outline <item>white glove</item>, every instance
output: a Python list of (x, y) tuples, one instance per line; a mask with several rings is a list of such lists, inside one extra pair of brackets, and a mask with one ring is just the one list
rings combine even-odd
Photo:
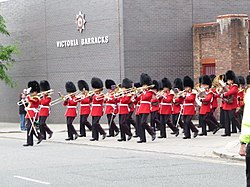
[(219, 84), (223, 87), (227, 86), (226, 85), (226, 84), (223, 80), (219, 80)]

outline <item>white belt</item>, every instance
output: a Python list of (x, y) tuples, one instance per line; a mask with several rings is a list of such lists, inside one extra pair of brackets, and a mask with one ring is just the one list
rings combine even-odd
[(77, 106), (67, 106), (67, 108), (77, 108)]
[(40, 108), (49, 108), (47, 109), (51, 108), (48, 106), (40, 105)]
[(128, 108), (128, 104), (120, 104), (120, 103), (117, 105), (122, 106), (127, 106)]
[(32, 110), (36, 113), (39, 111), (35, 108), (27, 108), (27, 111)]
[(147, 101), (140, 101), (140, 103), (146, 104), (150, 104), (151, 106), (151, 102)]
[(106, 103), (106, 106), (109, 106), (116, 107), (116, 104), (112, 104)]
[(161, 105), (165, 105), (172, 106), (172, 103), (160, 103)]
[(92, 104), (92, 106), (103, 106), (100, 104)]
[(184, 103), (183, 106), (191, 106), (195, 104), (192, 103)]
[(80, 104), (80, 106), (90, 106), (90, 104)]

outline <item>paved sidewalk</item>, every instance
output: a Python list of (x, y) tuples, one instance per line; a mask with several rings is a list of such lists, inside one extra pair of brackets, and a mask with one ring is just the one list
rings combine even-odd
[[(100, 140), (94, 142), (88, 141), (91, 137), (91, 132), (87, 131), (87, 137), (79, 138), (74, 141), (65, 141), (65, 138), (67, 138), (66, 125), (64, 124), (49, 124), (50, 127), (54, 132), (52, 139), (46, 141), (50, 142), (63, 143), (80, 145), (84, 145), (102, 147), (116, 148), (132, 150), (164, 153), (176, 155), (217, 158), (222, 157), (222, 158), (231, 159), (239, 161), (244, 161), (244, 157), (240, 157), (238, 154), (239, 146), (239, 134), (234, 134), (230, 137), (223, 137), (219, 136), (224, 133), (222, 128), (216, 135), (209, 133), (207, 137), (198, 137), (194, 139), (183, 140), (182, 138), (183, 136), (181, 132), (178, 138), (174, 136), (170, 134), (170, 130), (168, 128), (168, 139), (156, 139), (153, 143), (150, 136), (147, 137), (147, 143), (140, 144), (136, 143), (137, 138), (133, 138), (128, 142), (118, 142), (117, 140), (120, 135), (102, 140), (100, 135)], [(18, 123), (0, 123), (0, 138), (15, 138), (20, 139), (25, 141), (26, 137), (26, 132), (20, 132)], [(101, 125), (107, 130), (108, 125)], [(76, 129), (79, 129), (79, 125), (75, 125)], [(156, 133), (159, 135), (159, 132)]]

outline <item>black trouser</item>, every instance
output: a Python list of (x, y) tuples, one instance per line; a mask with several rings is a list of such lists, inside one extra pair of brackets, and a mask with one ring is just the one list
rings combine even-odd
[(220, 124), (221, 128), (225, 128), (225, 122), (224, 111), (222, 107), (220, 107)]
[(47, 116), (40, 116), (39, 119), (39, 126), (40, 132), (44, 140), (45, 139), (46, 141), (46, 131), (48, 134), (52, 134), (53, 133), (47, 125), (46, 122)]
[(216, 126), (216, 128), (220, 127), (220, 125), (214, 115), (214, 113), (216, 109), (217, 108), (212, 108), (209, 114), (208, 120)]
[(244, 109), (244, 106), (241, 106), (239, 110), (238, 110), (236, 114), (238, 115), (239, 122), (241, 125), (242, 121)]
[(126, 133), (128, 136), (132, 136), (132, 134), (127, 124), (127, 114), (119, 114), (119, 123), (120, 129), (121, 139), (125, 141), (126, 139)]
[(141, 137), (141, 135), (142, 129), (140, 123), (140, 115), (136, 115), (136, 130), (137, 128), (136, 135), (140, 137)]
[(152, 137), (155, 133), (152, 127), (148, 125), (147, 121), (149, 114), (140, 114), (140, 127), (141, 125), (140, 129), (141, 127), (140, 137), (141, 141), (146, 142), (146, 137), (145, 130), (147, 130), (147, 131)]
[(238, 128), (240, 132), (241, 130), (241, 124), (239, 115), (236, 113), (236, 109), (234, 109), (232, 121), (232, 132), (236, 133), (237, 132), (237, 128)]
[(166, 123), (170, 129), (174, 132), (177, 132), (178, 130), (178, 128), (172, 124), (171, 119), (170, 120), (171, 115), (169, 114), (160, 114), (160, 120), (161, 124), (160, 135), (161, 136), (166, 138)]
[(225, 134), (227, 135), (231, 135), (231, 124), (232, 120), (235, 110), (235, 109), (233, 110), (224, 110), (224, 118), (225, 130)]
[(127, 124), (130, 130), (131, 130), (131, 125), (130, 127), (131, 123), (135, 129), (135, 134), (137, 134), (136, 131), (137, 131), (136, 127), (136, 123), (134, 119), (132, 118), (133, 112), (129, 112), (129, 114), (127, 116)]
[(185, 137), (186, 137), (190, 138), (191, 136), (190, 129), (193, 128), (192, 131), (194, 132), (198, 132), (198, 131), (195, 127), (191, 120), (192, 120), (192, 117), (194, 116), (190, 115), (183, 115), (184, 127), (184, 133)]
[(115, 122), (114, 119), (116, 116), (115, 114), (107, 114), (108, 123), (109, 127), (109, 134), (110, 136), (114, 136), (114, 132), (119, 132), (119, 128), (117, 127)]
[(80, 118), (80, 134), (84, 136), (86, 136), (86, 132), (85, 127), (86, 125), (87, 127), (91, 132), (92, 128), (92, 127), (88, 120), (87, 120), (89, 115), (87, 114), (83, 114), (85, 115), (81, 115)]
[(151, 112), (150, 115), (150, 124), (151, 126), (154, 130), (155, 132), (157, 127), (157, 129), (160, 129), (161, 124), (159, 119), (159, 115), (158, 111), (153, 111), (155, 112)]
[(207, 114), (200, 114), (200, 120), (201, 124), (200, 125), (202, 128), (202, 134), (207, 134), (207, 130), (206, 125), (207, 127), (208, 121), (209, 113), (205, 113)]
[(36, 136), (36, 134), (33, 127), (35, 126), (32, 127), (32, 123), (30, 119), (26, 119), (27, 121), (27, 126), (26, 124), (27, 130), (27, 144), (29, 145), (33, 145), (33, 135), (35, 135), (37, 139), (38, 139), (42, 138), (41, 134), (37, 131), (36, 130), (37, 134)]
[(247, 183), (247, 187), (250, 187), (250, 144), (248, 144), (246, 148), (246, 175)]
[[(206, 128), (207, 125), (210, 132), (211, 131), (212, 131), (216, 129), (217, 125), (217, 124), (213, 122), (210, 118), (210, 113), (205, 113), (207, 114), (199, 114), (199, 126), (203, 128), (203, 127)], [(204, 128), (203, 131), (205, 135), (207, 133), (207, 130), (205, 133)]]
[(77, 135), (77, 133), (73, 125), (73, 120), (74, 122), (75, 117), (67, 117), (66, 120), (67, 120), (67, 124), (68, 138), (72, 139), (73, 141), (73, 134)]
[(184, 128), (184, 126), (181, 116), (180, 117), (178, 116), (182, 114), (172, 114), (172, 120), (173, 124), (177, 127), (178, 123), (180, 127), (183, 128)]
[(92, 116), (92, 138), (96, 139), (97, 141), (99, 138), (99, 133), (102, 135), (106, 134), (105, 132), (99, 123), (99, 122), (101, 118), (101, 116)]

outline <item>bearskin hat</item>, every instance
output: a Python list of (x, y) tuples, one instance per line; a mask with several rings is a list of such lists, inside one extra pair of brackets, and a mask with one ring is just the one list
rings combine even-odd
[(203, 83), (202, 82), (203, 76), (202, 74), (199, 78), (199, 84)]
[(116, 85), (114, 81), (110, 79), (106, 79), (105, 81), (105, 85), (106, 89), (111, 89), (111, 86)]
[(161, 82), (162, 82), (162, 86), (163, 88), (166, 87), (170, 89), (172, 89), (172, 85), (168, 78), (163, 78)]
[(103, 88), (103, 84), (102, 80), (96, 77), (93, 77), (91, 81), (91, 86), (95, 89), (102, 89)]
[(69, 81), (70, 82), (66, 82), (65, 86), (67, 94), (68, 93), (72, 93), (76, 92), (76, 88), (73, 82)]
[(137, 83), (134, 83), (134, 87), (138, 88), (142, 86), (141, 85), (138, 81)]
[(132, 81), (130, 79), (126, 78), (124, 79), (123, 79), (121, 87), (124, 88), (131, 88), (132, 86)]
[(194, 86), (194, 83), (192, 79), (188, 76), (185, 76), (183, 80), (183, 83), (184, 87), (191, 87), (193, 90)]
[(183, 83), (181, 79), (180, 78), (176, 78), (174, 81), (174, 88), (178, 88), (179, 90), (183, 90), (184, 88), (183, 87)]
[(43, 91), (47, 91), (50, 90), (50, 85), (48, 81), (46, 80), (41, 80), (40, 83), (40, 89), (43, 93)]
[(209, 76), (207, 75), (205, 75), (202, 77), (201, 84), (204, 84), (209, 85), (210, 88), (212, 86), (212, 82)]
[(235, 74), (232, 70), (228, 70), (225, 75), (226, 79), (226, 81), (229, 80), (233, 80), (234, 82), (238, 81), (236, 79), (236, 75)]
[(211, 81), (213, 82), (213, 81), (216, 76), (217, 75), (211, 74), (210, 77)]
[(40, 92), (40, 86), (38, 82), (36, 81), (29, 81), (28, 84), (28, 88), (31, 88), (31, 92), (30, 90), (31, 93), (36, 92)]
[(238, 76), (239, 84), (244, 85), (245, 85), (245, 78), (242, 76)]
[(87, 82), (83, 80), (79, 80), (78, 83), (78, 89), (82, 91), (82, 90), (86, 90), (89, 91), (89, 86)]
[(246, 80), (247, 84), (250, 84), (250, 75), (247, 75)]
[(148, 74), (142, 73), (140, 77), (140, 83), (143, 87), (143, 85), (149, 85), (147, 86), (152, 85), (152, 80), (150, 76)]
[(158, 81), (154, 80), (153, 81), (154, 86), (153, 89), (159, 90), (159, 85)]

